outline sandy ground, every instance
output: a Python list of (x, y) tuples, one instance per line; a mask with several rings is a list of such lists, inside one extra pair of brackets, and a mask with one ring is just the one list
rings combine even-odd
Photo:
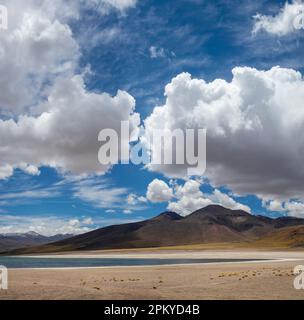
[[(275, 262), (224, 263), (218, 264), (190, 265), (147, 267), (94, 268), (74, 269), (21, 269), (9, 270), (9, 290), (0, 292), (0, 299), (43, 299), (47, 300), (70, 299), (107, 299), (111, 300), (146, 299), (158, 300), (165, 299), (295, 299), (304, 299), (304, 290), (295, 290), (293, 284), (294, 278), (293, 271), (294, 267), (300, 264), (304, 265), (304, 252), (261, 252), (249, 251), (239, 252), (219, 251), (217, 252), (174, 252), (169, 254), (179, 257), (192, 257), (233, 258), (237, 257), (259, 259), (263, 258), (272, 259), (288, 259), (284, 261)], [(162, 252), (154, 255), (168, 258), (168, 253)], [(132, 253), (132, 256), (144, 255), (151, 257), (146, 253)]]

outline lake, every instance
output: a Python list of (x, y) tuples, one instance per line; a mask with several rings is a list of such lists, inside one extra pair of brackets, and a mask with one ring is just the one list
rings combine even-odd
[(25, 257), (0, 257), (0, 264), (8, 268), (66, 268), (89, 267), (109, 267), (132, 266), (156, 266), (167, 265), (190, 264), (206, 264), (211, 263), (234, 262), (266, 261), (262, 259), (252, 260), (254, 259), (155, 259), (149, 258), (145, 259), (141, 258), (131, 258), (133, 259), (125, 258), (67, 258)]

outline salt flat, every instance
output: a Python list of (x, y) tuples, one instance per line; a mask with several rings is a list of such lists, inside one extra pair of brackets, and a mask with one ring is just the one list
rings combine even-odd
[[(300, 251), (227, 251), (218, 251), (188, 252), (177, 251), (171, 252), (164, 251), (156, 253), (147, 252), (119, 253), (88, 253), (84, 256), (100, 257), (152, 257), (199, 258), (221, 258), (284, 259), (286, 261), (233, 263), (225, 264), (221, 263), (192, 265), (185, 265), (142, 267), (114, 267), (110, 268), (48, 269), (36, 270), (31, 269), (9, 270), (9, 291), (0, 291), (0, 299), (41, 299), (45, 300), (72, 299), (110, 299), (114, 300), (121, 299), (154, 299), (158, 300), (169, 299), (304, 299), (304, 290), (295, 290), (293, 285), (294, 277), (293, 270), (296, 265), (304, 264), (304, 253)], [(82, 254), (70, 254), (65, 257), (83, 256)]]
[(64, 258), (129, 258), (127, 259), (136, 258), (166, 259), (170, 258), (175, 259), (179, 258), (196, 259), (210, 259), (214, 258), (227, 259), (265, 259), (269, 260), (280, 259), (304, 259), (304, 251), (300, 250), (296, 251), (274, 250), (276, 251), (260, 250), (250, 250), (246, 249), (242, 250), (171, 250), (160, 249), (156, 250), (143, 249), (141, 250), (127, 250), (105, 251), (89, 251), (52, 254), (27, 255), (27, 257)]

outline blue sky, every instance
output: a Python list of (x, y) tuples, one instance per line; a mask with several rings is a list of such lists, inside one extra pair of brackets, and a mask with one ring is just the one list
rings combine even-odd
[[(32, 47), (28, 54), (33, 61), (33, 68), (14, 68), (12, 84), (20, 92), (27, 87), (30, 78), (39, 90), (30, 97), (20, 96), (21, 103), (14, 103), (7, 88), (2, 88), (8, 95), (0, 98), (0, 120), (17, 122), (24, 116), (35, 118), (40, 116), (43, 111), (53, 110), (56, 106), (47, 107), (43, 104), (52, 103), (52, 99), (65, 84), (56, 86), (57, 78), (68, 81), (76, 75), (81, 75), (87, 93), (116, 95), (118, 90), (125, 91), (135, 99), (135, 112), (140, 114), (142, 124), (152, 114), (156, 106), (165, 106), (168, 96), (164, 95), (166, 85), (183, 72), (191, 73), (192, 79), (202, 79), (207, 83), (218, 79), (229, 84), (234, 77), (231, 71), (236, 67), (251, 67), (261, 72), (277, 66), (303, 73), (304, 30), (292, 30), (289, 24), (276, 30), (273, 25), (279, 24), (280, 14), (289, 14), (284, 1), (261, 0), (257, 1), (207, 0), (188, 0), (174, 1), (130, 0), (126, 6), (112, 5), (105, 1), (88, 1), (76, 8), (68, 0), (65, 8), (49, 8), (47, 1), (41, 1), (41, 6), (32, 3), (32, 8), (19, 6), (18, 13), (11, 12), (10, 18), (13, 22), (3, 37), (5, 55), (9, 56), (11, 49), (4, 38), (22, 26), (22, 15), (26, 12), (35, 15), (44, 5), (48, 11), (38, 33), (54, 25), (56, 19), (71, 32), (64, 33), (60, 56), (49, 57), (58, 49), (59, 40), (45, 44), (49, 54), (39, 52), (38, 58), (33, 57), (36, 49)], [(189, 184), (181, 179), (175, 179), (162, 170), (149, 171), (142, 166), (128, 165), (117, 165), (98, 175), (91, 170), (75, 169), (71, 159), (61, 159), (59, 154), (49, 163), (40, 155), (42, 160), (32, 161), (29, 153), (40, 152), (31, 136), (25, 135), (23, 145), (27, 145), (27, 152), (18, 153), (19, 145), (13, 141), (14, 152), (7, 152), (12, 136), (17, 136), (5, 126), (6, 137), (0, 147), (0, 154), (3, 153), (1, 164), (7, 172), (0, 181), (0, 232), (20, 232), (32, 230), (46, 234), (83, 232), (105, 225), (142, 220), (154, 216), (167, 209), (189, 210), (211, 202), (238, 208), (249, 208), (253, 214), (263, 214), (274, 217), (287, 214), (299, 216), (304, 207), (301, 193), (296, 186), (303, 181), (294, 178), (293, 173), (278, 166), (273, 183), (273, 193), (270, 187), (258, 189), (264, 184), (262, 168), (247, 163), (251, 179), (256, 176), (255, 187), (243, 186), (246, 176), (240, 176), (237, 181), (229, 177), (221, 179), (214, 174), (195, 178)], [(147, 194), (148, 186), (154, 181), (151, 187), (168, 189), (172, 196), (158, 201)], [(75, 132), (75, 136), (85, 135), (90, 124), (86, 117)], [(65, 121), (59, 126), (63, 129), (62, 137), (54, 136), (53, 142), (68, 139), (64, 134), (64, 128), (72, 124)], [(232, 143), (233, 147), (239, 160), (245, 162), (246, 154)], [(265, 23), (253, 32), (260, 20), (253, 17), (258, 13), (265, 17)], [(304, 97), (302, 83), (296, 100), (299, 105)], [(218, 163), (215, 156), (207, 163), (211, 168)], [(273, 149), (274, 160), (285, 155)], [(256, 89), (254, 97), (259, 96), (259, 83), (252, 82)], [(24, 36), (24, 43), (32, 41), (30, 32)], [(41, 59), (41, 65), (35, 67), (35, 59)], [(223, 158), (230, 154), (229, 149), (224, 149)], [(64, 100), (62, 92), (59, 100), (53, 99), (60, 104)], [(301, 2), (290, 3), (291, 7), (301, 5)], [(264, 145), (255, 152), (258, 158)], [(281, 179), (288, 182), (279, 188)], [(77, 12), (72, 18), (72, 5)], [(11, 6), (19, 4), (17, 0), (11, 2)], [(292, 164), (293, 159), (287, 157), (286, 161)], [(221, 165), (228, 173), (229, 168)], [(271, 119), (277, 119), (275, 112)], [(202, 196), (206, 201), (197, 200)], [(75, 97), (75, 102), (83, 99)], [(269, 19), (276, 16), (278, 20)], [(81, 108), (86, 109), (86, 103)]]

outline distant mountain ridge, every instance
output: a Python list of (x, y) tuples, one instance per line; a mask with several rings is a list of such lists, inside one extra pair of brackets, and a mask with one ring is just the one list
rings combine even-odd
[(25, 233), (14, 233), (0, 234), (0, 251), (17, 249), (18, 248), (30, 247), (34, 246), (41, 245), (66, 239), (72, 237), (72, 234), (59, 234), (52, 236), (45, 236), (33, 231)]
[[(260, 240), (264, 238), (270, 238), (278, 232), (286, 229), (288, 232), (292, 232), (294, 227), (304, 226), (304, 219), (289, 217), (274, 219), (262, 216), (255, 216), (241, 210), (232, 210), (216, 205), (212, 205), (196, 211), (185, 218), (173, 212), (165, 212), (151, 219), (139, 222), (120, 225), (116, 225), (103, 228), (70, 238), (52, 243), (36, 247), (23, 250), (16, 250), (14, 254), (23, 253), (32, 253), (76, 251), (114, 249), (146, 248), (185, 245), (205, 244), (212, 243), (247, 243)], [(284, 232), (284, 237), (289, 237)]]

